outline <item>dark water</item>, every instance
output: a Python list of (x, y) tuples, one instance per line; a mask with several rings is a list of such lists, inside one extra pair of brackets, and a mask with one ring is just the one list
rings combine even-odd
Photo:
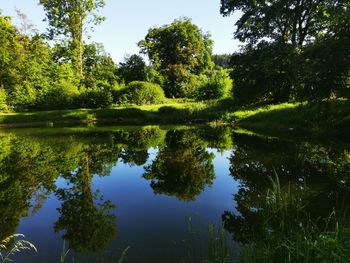
[(207, 231), (209, 223), (219, 228), (223, 224), (228, 232), (230, 252), (233, 258), (238, 256), (240, 244), (250, 235), (258, 236), (261, 225), (261, 212), (265, 204), (264, 194), (271, 185), (271, 177), (278, 175), (281, 185), (287, 185), (307, 203), (308, 216), (313, 220), (330, 215), (334, 211), (344, 211), (350, 199), (350, 147), (348, 143), (336, 138), (313, 140), (302, 138), (283, 140), (236, 133), (231, 128), (189, 127), (165, 128), (154, 127), (112, 128), (77, 128), (38, 130), (13, 130), (0, 133), (0, 240), (14, 233), (21, 233), (38, 248), (38, 252), (23, 252), (13, 257), (18, 262), (59, 262), (63, 249), (69, 250), (65, 262), (116, 262), (127, 247), (127, 262), (202, 262), (206, 257), (208, 248)]

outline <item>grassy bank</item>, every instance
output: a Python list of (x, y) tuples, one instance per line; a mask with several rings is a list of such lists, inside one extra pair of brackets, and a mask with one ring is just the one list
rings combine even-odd
[(313, 133), (325, 133), (337, 131), (345, 131), (350, 129), (350, 100), (333, 100), (314, 103), (286, 103), (274, 105), (255, 107), (248, 107), (244, 109), (235, 110), (235, 106), (232, 100), (224, 100), (216, 101), (196, 102), (170, 101), (166, 104), (147, 106), (133, 106), (117, 107), (105, 109), (82, 109), (55, 111), (49, 111), (22, 113), (14, 113), (0, 114), (0, 127), (34, 127), (57, 126), (65, 126), (81, 124), (104, 124), (127, 125), (168, 124), (166, 125), (179, 124), (199, 124), (213, 122), (227, 123), (260, 133), (268, 133), (270, 134), (284, 132)]
[(170, 102), (166, 104), (146, 106), (138, 106), (134, 105), (122, 107), (117, 107), (105, 109), (83, 109), (52, 111), (48, 111), (21, 113), (7, 113), (0, 114), (0, 127), (36, 127), (49, 126), (72, 125), (86, 123), (111, 124), (136, 125), (157, 124), (187, 124), (204, 123), (221, 119), (221, 117), (229, 108), (229, 102), (225, 100), (223, 101), (189, 102)]
[(331, 100), (314, 103), (286, 103), (254, 108), (250, 108), (233, 112), (228, 115), (228, 119), (232, 120), (240, 127), (258, 132), (267, 132), (272, 133), (287, 132), (310, 133), (325, 133), (337, 131), (344, 131), (350, 129), (350, 100)]

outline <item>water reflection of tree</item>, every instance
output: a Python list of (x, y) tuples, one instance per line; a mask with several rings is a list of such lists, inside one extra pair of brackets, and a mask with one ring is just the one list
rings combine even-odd
[(199, 129), (196, 130), (196, 131), (202, 140), (206, 141), (208, 143), (208, 147), (211, 148), (215, 149), (219, 151), (231, 150), (233, 146), (232, 135), (232, 131), (231, 127), (225, 126), (220, 126), (216, 127), (207, 127)]
[[(87, 209), (95, 220), (111, 207), (107, 201), (96, 204), (97, 196), (91, 192), (90, 186), (92, 175), (97, 174), (101, 176), (110, 175), (112, 167), (116, 165), (119, 157), (125, 162), (140, 165), (144, 164), (148, 158), (147, 147), (157, 146), (163, 142), (165, 132), (156, 127), (146, 127), (142, 129), (127, 130), (101, 131), (96, 132), (88, 130), (64, 130), (60, 133), (50, 133), (54, 130), (41, 130), (36, 133), (26, 135), (25, 133), (3, 133), (0, 137), (0, 239), (13, 234), (18, 226), (20, 219), (38, 211), (50, 193), (56, 190), (54, 181), (59, 176), (63, 176), (75, 186), (70, 189), (57, 190), (57, 194), (66, 202), (62, 209), (68, 214), (69, 207), (91, 207), (93, 199), (97, 210)], [(88, 214), (84, 214), (79, 220), (87, 220)], [(88, 173), (89, 177), (81, 176)], [(68, 219), (64, 214), (62, 219)]]
[(37, 194), (37, 200), (43, 201), (40, 196), (44, 196), (48, 190), (54, 190), (54, 176), (57, 172), (56, 167), (55, 157), (49, 147), (41, 147), (39, 143), (25, 138), (20, 139), (10, 135), (0, 137), (0, 227), (0, 241), (6, 237), (12, 235), (15, 231), (21, 218), (27, 216), (29, 208), (33, 206), (41, 207), (41, 203), (31, 204), (30, 200), (34, 192)]
[(110, 201), (106, 201), (99, 195), (99, 191), (93, 192), (92, 185), (92, 179), (94, 174), (102, 176), (106, 176), (110, 174), (112, 168), (117, 162), (120, 150), (116, 144), (94, 144), (92, 138), (90, 138), (90, 145), (86, 147), (80, 154), (79, 162), (75, 171), (64, 176), (73, 186), (66, 189), (60, 188), (55, 193), (62, 202), (61, 207), (57, 210), (61, 213), (58, 220), (55, 224), (55, 231), (60, 231), (65, 230), (63, 238), (69, 241), (69, 247), (78, 252), (97, 252), (105, 249), (109, 242), (116, 234), (115, 223), (116, 217), (113, 213), (114, 206)]
[[(344, 208), (348, 207), (347, 201), (350, 197), (349, 179), (350, 175), (350, 161), (347, 150), (340, 148), (315, 144), (286, 142), (240, 135), (235, 135), (235, 142), (237, 146), (232, 155), (230, 172), (232, 176), (241, 183), (239, 190), (235, 197), (237, 213), (225, 212), (223, 216), (225, 227), (232, 233), (235, 240), (242, 242), (262, 240), (268, 236), (279, 231), (281, 224), (290, 223), (290, 229), (299, 229), (311, 222), (315, 224), (316, 229), (324, 229), (326, 223), (324, 219), (329, 217), (335, 208), (336, 214), (342, 214), (346, 217), (350, 215), (344, 213)], [(293, 206), (288, 208), (289, 214), (287, 219), (274, 215), (269, 214), (265, 211), (270, 211), (266, 203), (268, 190), (271, 186), (271, 178), (278, 175), (283, 191), (287, 191), (291, 200), (300, 200), (303, 206), (302, 213)], [(276, 220), (265, 220), (268, 218), (275, 218)]]
[(165, 136), (166, 131), (159, 128), (150, 126), (151, 127), (145, 127), (129, 132), (122, 131), (118, 133), (120, 142), (124, 143), (123, 144), (123, 148), (120, 157), (124, 163), (126, 163), (132, 166), (135, 165), (139, 166), (145, 164), (149, 158), (148, 149), (152, 147), (157, 147), (163, 144)]
[(205, 143), (196, 136), (195, 131), (189, 130), (174, 130), (167, 133), (164, 145), (160, 148), (157, 156), (151, 165), (145, 167), (144, 179), (151, 180), (151, 186), (157, 194), (163, 194), (175, 196), (181, 200), (189, 201), (195, 199), (195, 197), (201, 193), (207, 185), (211, 185), (215, 176), (212, 162), (215, 155), (207, 152)]

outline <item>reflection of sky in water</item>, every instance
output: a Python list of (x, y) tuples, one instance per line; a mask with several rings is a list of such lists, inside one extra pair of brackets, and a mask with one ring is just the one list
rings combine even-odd
[[(192, 227), (195, 231), (199, 231), (198, 238), (206, 240), (208, 224), (213, 223), (217, 226), (222, 225), (221, 216), (224, 211), (234, 209), (233, 196), (236, 192), (238, 185), (229, 174), (229, 161), (230, 151), (219, 152), (215, 149), (206, 149), (210, 153), (216, 154), (213, 163), (216, 177), (211, 187), (206, 187), (204, 191), (193, 201), (188, 202), (180, 201), (175, 197), (162, 194), (155, 194), (150, 186), (150, 182), (142, 178), (144, 171), (144, 166), (132, 166), (124, 163), (119, 159), (117, 165), (113, 167), (110, 176), (102, 177), (95, 175), (93, 179), (93, 191), (99, 189), (105, 200), (111, 200), (116, 206), (114, 212), (117, 216), (116, 225), (117, 233), (115, 239), (110, 242), (108, 247), (104, 254), (111, 254), (118, 257), (123, 249), (129, 246), (128, 255), (129, 262), (137, 262), (141, 260), (145, 262), (177, 262), (180, 256), (186, 254), (186, 246), (191, 238), (189, 234), (189, 224), (190, 218)], [(38, 252), (35, 256), (26, 252), (15, 257), (18, 262), (49, 262), (46, 260), (58, 260), (63, 247), (62, 233), (54, 233), (53, 226), (59, 216), (57, 209), (61, 204), (52, 193), (42, 207), (34, 216), (22, 219), (17, 232), (25, 234), (27, 239), (33, 242), (38, 248)], [(157, 155), (159, 149), (149, 148), (149, 158), (146, 164), (151, 164)], [(56, 182), (57, 187), (62, 188), (70, 187), (65, 179), (59, 178)], [(86, 262), (91, 256), (74, 255), (75, 258)], [(68, 256), (73, 256), (74, 252), (70, 252)]]

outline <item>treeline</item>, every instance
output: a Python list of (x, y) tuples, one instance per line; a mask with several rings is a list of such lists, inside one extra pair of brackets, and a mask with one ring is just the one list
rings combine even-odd
[(301, 100), (320, 100), (335, 97), (350, 97), (350, 1), (346, 0), (318, 1), (308, 0), (284, 1), (241, 1), (221, 0), (221, 13), (225, 16), (229, 15), (236, 11), (242, 11), (242, 15), (236, 24), (237, 28), (235, 33), (235, 37), (246, 44), (240, 52), (232, 56), (230, 64), (233, 70), (231, 75), (235, 82), (234, 97), (236, 102), (244, 104), (267, 102), (272, 103)]
[(162, 27), (150, 29), (145, 39), (139, 42), (140, 52), (149, 56), (150, 65), (147, 65), (142, 56), (136, 54), (126, 57), (124, 61), (116, 65), (112, 58), (104, 49), (102, 44), (87, 44), (83, 38), (84, 32), (89, 28), (100, 23), (104, 18), (98, 15), (98, 10), (104, 6), (104, 1), (98, 0), (84, 0), (75, 5), (75, 1), (53, 1), (40, 0), (41, 4), (44, 8), (48, 25), (47, 34), (38, 34), (33, 30), (25, 16), (19, 12), (22, 28), (14, 26), (10, 17), (0, 16), (0, 111), (19, 111), (61, 109), (84, 108), (102, 108), (117, 104), (146, 104), (163, 103), (169, 98), (214, 99), (230, 96), (232, 84), (228, 71), (220, 67), (215, 68), (212, 59), (212, 40), (187, 18), (182, 18)]

